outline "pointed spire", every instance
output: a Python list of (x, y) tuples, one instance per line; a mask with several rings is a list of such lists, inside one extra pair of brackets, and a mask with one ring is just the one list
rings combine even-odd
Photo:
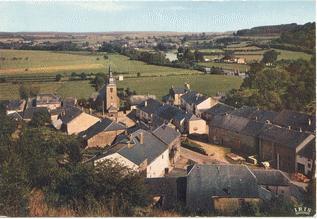
[(109, 77), (114, 77), (112, 76), (111, 65), (109, 65), (109, 69), (108, 72), (109, 70), (108, 74), (109, 72)]

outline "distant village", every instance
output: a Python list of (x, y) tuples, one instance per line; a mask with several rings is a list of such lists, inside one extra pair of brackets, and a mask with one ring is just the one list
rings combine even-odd
[[(12, 100), (7, 104), (6, 113), (12, 120), (30, 122), (35, 112), (46, 111), (51, 116), (51, 126), (70, 135), (77, 135), (83, 139), (85, 149), (103, 149), (99, 152), (87, 158), (82, 162), (96, 164), (105, 160), (114, 160), (130, 168), (143, 174), (154, 203), (164, 209), (169, 209), (180, 203), (193, 210), (214, 209), (220, 212), (233, 212), (244, 203), (256, 203), (269, 200), (275, 197), (301, 201), (307, 184), (315, 173), (315, 134), (316, 130), (315, 117), (294, 111), (286, 110), (275, 112), (247, 106), (236, 108), (222, 103), (220, 98), (207, 96), (191, 89), (190, 82), (181, 87), (172, 86), (161, 100), (150, 94), (128, 96), (130, 110), (120, 111), (120, 100), (117, 93), (116, 79), (109, 68), (107, 81), (95, 99), (96, 105), (100, 105), (102, 110), (85, 109), (78, 104), (76, 98), (70, 97), (63, 99), (54, 94), (39, 94), (35, 97), (24, 100)], [(232, 60), (239, 63), (244, 60)]]

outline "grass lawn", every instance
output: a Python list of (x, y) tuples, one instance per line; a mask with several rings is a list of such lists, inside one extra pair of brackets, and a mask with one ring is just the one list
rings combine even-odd
[[(199, 73), (198, 71), (152, 65), (139, 61), (129, 60), (128, 57), (117, 54), (108, 54), (109, 59), (104, 59), (105, 53), (75, 52), (64, 52), (42, 51), (20, 50), (0, 50), (0, 74), (7, 75), (44, 74), (58, 74), (56, 73), (85, 72), (89, 73), (92, 72), (106, 72), (110, 64), (114, 72), (125, 73), (132, 75), (136, 75), (139, 71), (143, 75), (155, 75), (178, 74), (194, 74)], [(15, 56), (18, 60), (13, 60)], [(5, 61), (1, 59), (5, 57)]]
[(233, 88), (239, 88), (242, 82), (242, 78), (219, 75), (190, 75), (188, 76), (180, 76), (158, 77), (134, 78), (128, 78), (118, 82), (118, 87), (123, 88), (129, 87), (130, 89), (134, 90), (139, 94), (153, 94), (160, 98), (168, 93), (168, 91), (172, 85), (175, 86), (184, 86), (184, 82), (190, 83), (192, 89), (205, 94), (211, 96), (215, 95), (218, 91), (223, 91), (225, 92)]
[[(40, 88), (40, 92), (45, 93), (56, 93), (62, 97), (74, 96), (78, 98), (87, 98), (91, 96), (91, 94), (96, 90), (90, 85), (89, 81), (67, 81), (65, 82), (54, 82), (32, 83), (33, 88), (34, 87), (38, 87)], [(0, 86), (0, 100), (20, 99), (19, 98), (19, 86), (18, 84), (6, 83), (1, 83)]]
[(312, 56), (312, 55), (302, 52), (291, 51), (285, 50), (273, 49), (281, 54), (278, 55), (278, 60), (287, 59), (294, 60), (299, 59), (310, 60)]
[(197, 63), (200, 65), (208, 67), (217, 67), (229, 70), (238, 70), (239, 68), (240, 72), (244, 72), (247, 69), (249, 69), (249, 66), (245, 64), (238, 64), (232, 63), (234, 64), (228, 63), (224, 63), (208, 62), (205, 62), (201, 63)]

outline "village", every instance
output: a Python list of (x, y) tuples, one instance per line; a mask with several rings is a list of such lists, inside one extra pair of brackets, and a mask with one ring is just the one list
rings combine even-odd
[(50, 114), (51, 122), (50, 126), (67, 134), (79, 136), (84, 141), (83, 150), (92, 152), (83, 159), (82, 163), (95, 165), (105, 160), (114, 160), (129, 168), (143, 174), (154, 204), (163, 209), (172, 209), (178, 203), (196, 211), (203, 209), (214, 209), (225, 214), (236, 211), (242, 204), (266, 201), (276, 197), (301, 202), (309, 182), (315, 174), (315, 117), (294, 111), (284, 110), (277, 112), (246, 106), (236, 108), (222, 103), (219, 97), (210, 97), (192, 90), (189, 81), (182, 87), (171, 87), (161, 100), (150, 94), (138, 95), (130, 95), (128, 98), (130, 110), (120, 111), (120, 100), (117, 93), (117, 80), (109, 66), (106, 83), (95, 99), (96, 105), (100, 105), (103, 110), (88, 109), (78, 105), (76, 98), (70, 97), (63, 99), (53, 93), (40, 93), (34, 98), (10, 100), (6, 107), (7, 116), (16, 121), (30, 122), (37, 111)]

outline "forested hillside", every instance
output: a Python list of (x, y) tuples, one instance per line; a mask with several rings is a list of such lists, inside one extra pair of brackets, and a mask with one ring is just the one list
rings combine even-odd
[(231, 90), (226, 100), (227, 104), (232, 105), (236, 107), (240, 107), (244, 105), (255, 106), (265, 109), (278, 111), (284, 109), (289, 109), (314, 114), (315, 112), (315, 84), (316, 76), (315, 57), (310, 61), (299, 60), (293, 61), (282, 61), (277, 63), (273, 66), (268, 67), (261, 63), (256, 63), (252, 65), (247, 77), (244, 81), (239, 90)]
[(250, 29), (246, 29), (238, 30), (236, 34), (237, 36), (241, 36), (260, 35), (265, 35), (280, 34), (284, 32), (289, 31), (296, 29), (298, 25), (295, 23), (291, 23), (291, 24), (273, 25), (268, 26), (264, 26), (254, 27)]
[(311, 23), (307, 23), (303, 25), (297, 25), (295, 28), (288, 31), (282, 33), (280, 37), (280, 38), (276, 41), (280, 43), (291, 44), (302, 47), (302, 48), (307, 49), (315, 49), (315, 22)]

